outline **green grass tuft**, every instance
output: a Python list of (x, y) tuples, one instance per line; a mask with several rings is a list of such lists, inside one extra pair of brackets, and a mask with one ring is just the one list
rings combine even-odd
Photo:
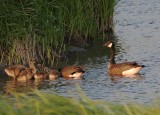
[(37, 90), (32, 91), (34, 92), (26, 93), (13, 93), (12, 91), (12, 94), (7, 96), (1, 96), (0, 104), (0, 108), (1, 114), (22, 115), (20, 114), (26, 115), (30, 114), (31, 115), (52, 114), (65, 115), (63, 114), (76, 115), (121, 115), (159, 115), (160, 112), (159, 107), (160, 107), (159, 100), (157, 104), (147, 105), (148, 106), (143, 105), (133, 104), (114, 104), (100, 100), (92, 100), (88, 98), (83, 94), (80, 93), (80, 98), (69, 98), (63, 97), (53, 94), (48, 94), (41, 92)]

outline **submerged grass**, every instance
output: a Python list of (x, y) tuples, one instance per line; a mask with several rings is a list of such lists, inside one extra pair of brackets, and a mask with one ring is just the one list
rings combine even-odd
[(9, 63), (17, 63), (21, 61), (25, 61), (31, 58), (34, 58), (38, 60), (43, 60), (47, 59), (49, 62), (54, 63), (53, 57), (60, 57), (61, 53), (65, 50), (65, 43), (85, 43), (91, 40), (97, 39), (101, 34), (106, 32), (113, 24), (113, 15), (115, 3), (115, 0), (70, 0), (68, 1), (62, 0), (11, 0), (13, 1), (8, 0), (0, 0), (1, 7), (0, 8), (0, 58), (1, 61), (5, 60)]
[(19, 115), (23, 114), (24, 115), (32, 114), (36, 115), (45, 114), (54, 114), (62, 115), (66, 114), (73, 115), (120, 115), (159, 115), (160, 111), (159, 109), (160, 105), (160, 101), (157, 103), (153, 105), (147, 106), (135, 104), (111, 104), (111, 103), (100, 100), (92, 100), (83, 95), (82, 95), (77, 99), (73, 98), (69, 98), (63, 97), (56, 95), (43, 93), (39, 91), (35, 90), (34, 91), (27, 94), (19, 93), (12, 93), (12, 95), (8, 96), (2, 96), (1, 94), (0, 107), (0, 114), (15, 115), (13, 114)]

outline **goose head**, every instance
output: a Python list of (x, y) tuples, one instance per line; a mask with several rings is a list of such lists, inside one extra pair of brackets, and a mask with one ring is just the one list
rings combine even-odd
[(109, 41), (105, 42), (103, 46), (110, 48), (114, 47), (113, 46), (113, 42), (112, 41)]
[(50, 80), (54, 80), (58, 78), (60, 74), (57, 70), (53, 70), (53, 69), (49, 71), (49, 78)]

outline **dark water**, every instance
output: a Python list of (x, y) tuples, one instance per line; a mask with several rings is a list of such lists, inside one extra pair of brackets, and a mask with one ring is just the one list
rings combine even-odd
[[(107, 74), (107, 69), (108, 59), (109, 53), (107, 49), (101, 46), (103, 44), (100, 42), (96, 43), (91, 46), (87, 48), (88, 52), (84, 52), (79, 55), (75, 53), (75, 55), (70, 57), (67, 63), (69, 64), (82, 65), (87, 66), (91, 69), (86, 70), (86, 72), (84, 76), (85, 80), (65, 80), (61, 78), (57, 80), (53, 81), (46, 80), (44, 81), (31, 81), (26, 83), (20, 82), (15, 83), (7, 80), (1, 80), (1, 92), (6, 92), (12, 90), (22, 91), (26, 91), (30, 88), (35, 88), (45, 92), (56, 94), (69, 97), (78, 96), (79, 92), (78, 88), (80, 87), (82, 91), (87, 96), (92, 99), (102, 99), (111, 102), (115, 102), (124, 103), (122, 102), (131, 103), (140, 103), (145, 104), (154, 102), (160, 94), (160, 53), (160, 4), (160, 0), (120, 0), (116, 7), (115, 12), (115, 19), (114, 17), (115, 25), (115, 36), (114, 40), (116, 44), (116, 62), (132, 61), (136, 61), (139, 63), (148, 66), (141, 70), (141, 77), (133, 79), (129, 78), (123, 78), (111, 79)], [(3, 77), (7, 77), (2, 75), (1, 75)]]

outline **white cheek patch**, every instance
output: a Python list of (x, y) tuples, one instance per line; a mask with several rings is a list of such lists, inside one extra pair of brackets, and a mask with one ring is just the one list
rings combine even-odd
[(111, 48), (113, 44), (114, 43), (109, 43), (108, 47)]
[(72, 75), (69, 75), (70, 78), (77, 79), (81, 79), (81, 76), (84, 74), (81, 72), (77, 72)]

